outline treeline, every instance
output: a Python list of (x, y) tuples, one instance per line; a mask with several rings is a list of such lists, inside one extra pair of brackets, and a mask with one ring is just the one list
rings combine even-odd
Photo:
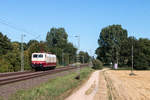
[(97, 58), (105, 64), (109, 64), (111, 63), (113, 64), (118, 63), (118, 66), (121, 67), (131, 67), (132, 65), (132, 44), (133, 46), (133, 55), (134, 61), (133, 66), (134, 64), (134, 69), (150, 69), (150, 40), (146, 38), (140, 38), (138, 39), (132, 36), (128, 37), (128, 33), (127, 30), (122, 28), (121, 25), (110, 25), (110, 26), (103, 28), (100, 33), (98, 41), (99, 46), (96, 50)]
[[(57, 65), (66, 65), (71, 64), (76, 62), (77, 49), (72, 43), (68, 42), (68, 36), (64, 28), (51, 28), (51, 29), (47, 34), (45, 41), (30, 40), (28, 43), (23, 43), (24, 49), (24, 69), (26, 70), (30, 70), (31, 68), (31, 54), (34, 52), (50, 52), (57, 55)], [(20, 71), (21, 61), (21, 43), (19, 42), (11, 42), (9, 38), (5, 35), (3, 35), (0, 31), (0, 72), (9, 72)], [(81, 63), (85, 63), (89, 62), (89, 59), (90, 57), (87, 52), (80, 51), (79, 56), (80, 54), (80, 59)]]

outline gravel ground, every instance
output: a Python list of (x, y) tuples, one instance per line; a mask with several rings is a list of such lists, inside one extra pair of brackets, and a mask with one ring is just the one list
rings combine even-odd
[(98, 90), (93, 100), (109, 100), (108, 97), (107, 83), (104, 76), (104, 71), (108, 69), (105, 69), (103, 70), (99, 73), (99, 85)]
[(48, 75), (44, 76), (31, 79), (18, 82), (14, 83), (1, 86), (0, 87), (0, 97), (1, 97), (5, 100), (7, 100), (11, 95), (15, 93), (19, 90), (24, 90), (32, 88), (41, 84), (42, 83), (46, 82), (50, 79), (55, 78), (58, 76), (62, 76), (70, 73), (76, 71), (76, 69), (73, 69), (69, 71), (65, 71), (50, 75)]

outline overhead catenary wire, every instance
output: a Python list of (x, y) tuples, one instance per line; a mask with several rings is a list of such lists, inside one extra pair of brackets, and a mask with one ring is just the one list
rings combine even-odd
[[(9, 22), (1, 18), (0, 19), (0, 24), (4, 25), (13, 29), (21, 32), (26, 33), (31, 36), (34, 36), (35, 37), (35, 33), (37, 35), (37, 33), (33, 32), (30, 32), (24, 29), (17, 27), (13, 24), (7, 23)], [(39, 38), (39, 35), (36, 37), (38, 38), (33, 38), (36, 39)], [(33, 35), (33, 33), (34, 33), (34, 34)]]
[[(13, 34), (15, 33), (9, 30), (9, 33), (8, 31), (0, 30), (0, 32), (1, 32), (7, 36), (9, 38), (13, 36), (15, 36), (15, 37), (20, 39), (20, 36), (16, 35)], [(11, 39), (10, 38), (10, 40), (11, 40)]]

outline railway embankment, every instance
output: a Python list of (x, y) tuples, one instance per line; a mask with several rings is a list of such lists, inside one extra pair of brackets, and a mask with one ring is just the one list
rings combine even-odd
[[(56, 73), (60, 75), (54, 75), (57, 77), (50, 79), (49, 80), (48, 79), (49, 76), (45, 76), (41, 77), (38, 79), (36, 78), (36, 81), (34, 81), (35, 79), (25, 80), (30, 82), (27, 84), (23, 82), (22, 81), (22, 86), (26, 85), (27, 87), (22, 88), (22, 90), (17, 90), (13, 93), (10, 94), (12, 95), (7, 96), (9, 93), (5, 95), (3, 95), (4, 99), (17, 100), (29, 100), (27, 99), (34, 100), (53, 100), (58, 99), (60, 100), (64, 98), (70, 94), (71, 92), (72, 94), (72, 90), (78, 86), (80, 86), (81, 83), (88, 78), (89, 75), (93, 70), (88, 67), (84, 68), (82, 68), (80, 72), (80, 80), (75, 79), (75, 78), (77, 74), (76, 69), (74, 69), (71, 71), (67, 71), (59, 73)], [(42, 84), (38, 84), (38, 82), (40, 83), (41, 81), (45, 81)], [(6, 86), (8, 85), (4, 86), (3, 85), (3, 89), (8, 87)], [(12, 86), (18, 83), (13, 83), (15, 84), (9, 84)], [(35, 85), (34, 87), (33, 85), (34, 83)], [(46, 82), (45, 80), (48, 80)], [(52, 75), (51, 76), (52, 78)], [(32, 87), (31, 85), (32, 84)]]

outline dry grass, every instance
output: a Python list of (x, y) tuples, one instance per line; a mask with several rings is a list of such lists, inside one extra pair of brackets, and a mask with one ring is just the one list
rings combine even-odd
[(130, 72), (131, 71), (124, 71), (120, 70), (120, 71), (109, 70), (104, 73), (105, 79), (107, 82), (107, 86), (109, 98), (111, 100), (150, 100), (150, 71), (135, 71), (136, 76), (129, 76)]

